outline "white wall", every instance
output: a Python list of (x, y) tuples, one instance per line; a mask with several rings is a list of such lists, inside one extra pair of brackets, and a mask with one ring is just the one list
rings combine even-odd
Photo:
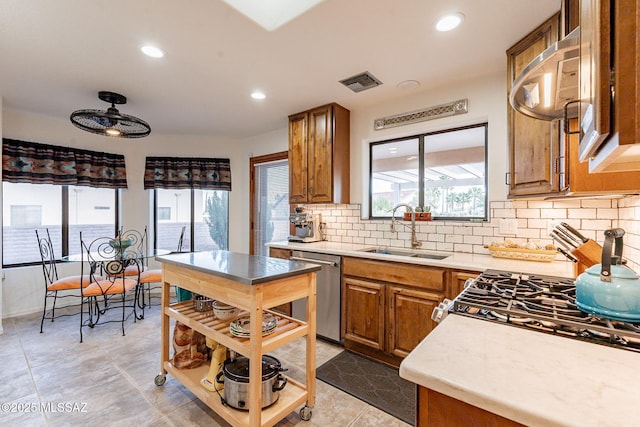
[[(363, 218), (368, 209), (368, 173), (369, 165), (368, 152), (370, 142), (484, 122), (488, 122), (488, 140), (489, 200), (504, 200), (506, 196), (506, 187), (504, 183), (504, 175), (507, 170), (507, 113), (505, 77), (503, 73), (477, 77), (445, 87), (425, 89), (399, 98), (394, 102), (390, 102), (365, 109), (351, 112), (351, 203), (361, 203)], [(446, 103), (464, 98), (468, 99), (468, 113), (454, 116), (376, 131), (373, 126), (374, 120), (382, 117), (409, 112)]]

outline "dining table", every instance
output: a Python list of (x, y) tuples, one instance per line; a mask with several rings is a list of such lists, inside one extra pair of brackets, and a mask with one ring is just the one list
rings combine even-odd
[[(136, 258), (141, 259), (147, 259), (169, 254), (173, 251), (165, 249), (152, 249), (141, 253), (140, 251), (127, 249), (123, 253), (123, 259), (130, 259)], [(78, 262), (87, 261), (88, 258), (86, 254), (79, 253), (77, 254), (69, 255), (61, 257), (61, 261), (66, 262)], [(92, 261), (109, 261), (113, 260), (113, 256), (107, 257), (102, 256), (99, 252), (92, 252), (91, 257)]]
[[(98, 252), (91, 252), (89, 257), (86, 253), (81, 253), (64, 256), (60, 260), (64, 262), (90, 262), (91, 271), (96, 271), (103, 262), (108, 264), (109, 262), (114, 261), (114, 257), (115, 256)], [(122, 251), (122, 259), (127, 260), (131, 260), (135, 259), (142, 260), (170, 254), (173, 251), (165, 249), (152, 249), (145, 251), (141, 251), (136, 248), (128, 248)], [(141, 283), (137, 283), (135, 295), (136, 304), (144, 311), (145, 306), (143, 293), (140, 288)], [(143, 319), (144, 315), (139, 316), (141, 317), (135, 316), (139, 319)], [(107, 308), (106, 298), (104, 310)]]

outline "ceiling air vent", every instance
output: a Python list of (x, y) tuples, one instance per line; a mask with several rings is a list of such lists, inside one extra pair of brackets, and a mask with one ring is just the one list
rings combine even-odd
[(376, 78), (370, 73), (367, 71), (356, 75), (339, 81), (348, 88), (357, 93), (380, 85), (383, 83)]

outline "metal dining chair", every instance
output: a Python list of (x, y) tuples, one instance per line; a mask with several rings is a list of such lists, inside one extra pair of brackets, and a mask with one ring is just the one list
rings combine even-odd
[[(142, 272), (140, 276), (140, 281), (142, 288), (143, 296), (144, 294), (145, 286), (146, 288), (148, 300), (148, 305), (151, 306), (151, 290), (160, 288), (162, 281), (162, 269), (149, 269)], [(181, 233), (178, 242), (177, 250), (172, 253), (179, 253), (183, 251), (183, 243), (186, 226), (182, 226)], [(160, 286), (151, 286), (156, 283)], [(146, 227), (145, 229), (145, 237), (146, 235)], [(144, 296), (143, 297), (144, 302)]]
[[(80, 232), (82, 271), (89, 268), (90, 284), (81, 290), (82, 295), (80, 317), (80, 342), (83, 342), (83, 326), (92, 328), (99, 324), (115, 322), (120, 322), (123, 336), (125, 335), (125, 321), (133, 314), (134, 322), (138, 319), (137, 306), (139, 277), (142, 268), (141, 253), (137, 248), (130, 245), (123, 245), (122, 240), (106, 237), (96, 239), (89, 243), (84, 241)], [(101, 320), (101, 317), (119, 306), (123, 309), (120, 319), (113, 319), (109, 318)], [(101, 308), (98, 303), (98, 297), (103, 297), (105, 301), (105, 307)], [(132, 311), (127, 315), (126, 309), (130, 307)], [(85, 320), (85, 304), (88, 318)], [(130, 274), (133, 270), (136, 274)], [(101, 272), (100, 276), (97, 271)]]
[[(77, 315), (78, 312), (59, 314), (56, 316), (56, 304), (59, 298), (82, 298), (80, 289), (89, 285), (90, 275), (77, 275), (61, 277), (58, 276), (57, 265), (52, 242), (48, 227), (45, 234), (41, 237), (37, 229), (35, 231), (40, 251), (44, 278), (45, 290), (43, 314), (41, 320), (40, 333), (43, 333), (43, 325), (45, 319), (53, 321), (57, 317), (61, 317)], [(81, 305), (80, 303), (67, 305), (64, 307), (77, 307)], [(52, 300), (50, 309), (48, 309), (48, 300)]]

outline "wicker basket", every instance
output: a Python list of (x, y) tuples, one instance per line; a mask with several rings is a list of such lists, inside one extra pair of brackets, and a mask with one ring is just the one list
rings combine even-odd
[(522, 260), (544, 262), (551, 262), (556, 258), (557, 252), (554, 250), (535, 250), (520, 248), (509, 248), (489, 246), (488, 249), (493, 257), (513, 259)]

